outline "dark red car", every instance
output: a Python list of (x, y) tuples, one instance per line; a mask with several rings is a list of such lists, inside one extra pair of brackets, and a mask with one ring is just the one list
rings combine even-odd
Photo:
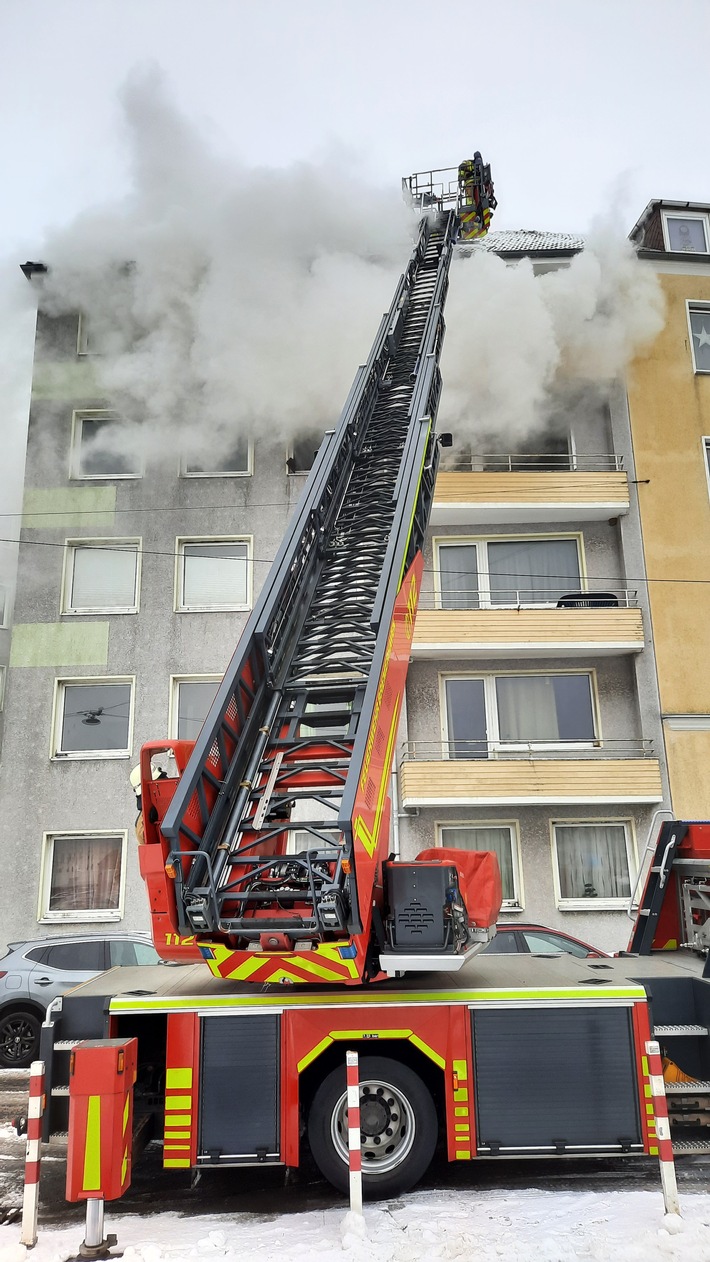
[(510, 953), (557, 954), (565, 952), (577, 957), (605, 957), (610, 954), (561, 931), (540, 925), (513, 923), (497, 924), (497, 934), (485, 949), (486, 953)]

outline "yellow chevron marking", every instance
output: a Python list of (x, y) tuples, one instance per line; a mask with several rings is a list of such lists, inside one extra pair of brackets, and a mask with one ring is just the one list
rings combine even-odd
[(122, 1134), (125, 1134), (127, 1128), (130, 1110), (130, 1096), (127, 1095), (124, 1106), (122, 1130)]

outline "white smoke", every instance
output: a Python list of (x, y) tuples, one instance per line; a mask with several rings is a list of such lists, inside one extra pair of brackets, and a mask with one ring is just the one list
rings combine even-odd
[[(244, 435), (292, 436), (322, 430), (335, 422), (357, 365), (365, 360), (381, 313), (388, 306), (397, 276), (407, 261), (416, 224), (395, 190), (381, 191), (366, 184), (353, 161), (337, 154), (319, 165), (303, 163), (286, 170), (249, 169), (219, 159), (167, 100), (158, 74), (133, 76), (122, 95), (132, 162), (133, 188), (122, 204), (90, 211), (46, 242), (44, 257), (52, 270), (44, 283), (43, 306), (50, 314), (81, 310), (86, 314), (95, 369), (108, 405), (117, 408), (146, 454), (174, 451), (177, 441), (189, 457)], [(618, 222), (593, 228), (587, 248), (566, 268), (537, 277), (529, 260), (512, 267), (484, 250), (452, 266), (447, 315), (441, 423), (455, 431), (458, 446), (493, 433), (499, 451), (544, 428), (563, 389), (582, 380), (600, 397), (638, 350), (662, 328), (661, 290), (652, 271), (641, 266), (618, 231)]]
[[(630, 363), (659, 333), (664, 323), (663, 294), (656, 274), (637, 260), (631, 245), (621, 234), (617, 215), (593, 225), (583, 250), (565, 267), (536, 276), (530, 259), (511, 265), (483, 249), (453, 264), (446, 315), (447, 332), (441, 364), (445, 382), (440, 417), (441, 425), (455, 429), (457, 445), (474, 442), (484, 433), (507, 445), (544, 430), (561, 398), (585, 386), (588, 396), (602, 400)], [(514, 450), (501, 444), (497, 451)]]
[(43, 287), (42, 307), (50, 314), (81, 310), (86, 315), (94, 366), (107, 401), (139, 429), (144, 450), (164, 451), (166, 437), (179, 438), (184, 448), (204, 451), (205, 440), (265, 432), (284, 436), (326, 428), (335, 422), (358, 364), (366, 359), (375, 329), (411, 248), (412, 222), (397, 189), (384, 192), (369, 187), (342, 154), (320, 165), (302, 163), (285, 171), (248, 169), (219, 160), (166, 100), (159, 77), (142, 75), (131, 80), (122, 95), (132, 154), (133, 189), (123, 204), (86, 213), (46, 243), (44, 255), (51, 269)]

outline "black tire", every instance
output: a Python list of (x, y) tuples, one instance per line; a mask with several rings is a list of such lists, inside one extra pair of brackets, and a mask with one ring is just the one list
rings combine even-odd
[[(414, 1071), (387, 1057), (361, 1057), (359, 1065), (362, 1148), (362, 1177), (363, 1197), (371, 1200), (398, 1195), (411, 1189), (424, 1175), (434, 1155), (438, 1134), (437, 1116), (431, 1094)], [(344, 1065), (332, 1071), (316, 1091), (308, 1115), (308, 1138), (313, 1158), (324, 1177), (340, 1192), (348, 1191), (348, 1156), (346, 1074)]]
[(0, 1068), (28, 1068), (38, 1055), (41, 1024), (39, 1017), (30, 1011), (18, 1010), (0, 1015)]

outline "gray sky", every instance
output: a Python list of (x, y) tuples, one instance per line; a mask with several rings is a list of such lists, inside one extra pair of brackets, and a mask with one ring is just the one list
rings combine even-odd
[(710, 200), (707, 160), (707, 52), (710, 23), (709, 0), (498, 0), (488, 5), (465, 0), (159, 0), (2, 0), (0, 7), (0, 137), (4, 190), (0, 215), (0, 253), (38, 253), (46, 227), (61, 224), (87, 205), (114, 197), (126, 189), (127, 167), (117, 89), (133, 66), (154, 60), (161, 66), (178, 105), (217, 150), (251, 164), (281, 167), (301, 158), (320, 158), (331, 145), (345, 145), (364, 159), (374, 181), (389, 182), (424, 167), (453, 165), (477, 147), (493, 164), (500, 205), (497, 225), (582, 231), (612, 196), (619, 197), (630, 226), (652, 196)]
[[(226, 163), (278, 168), (344, 151), (375, 184), (397, 188), (400, 176), (429, 167), (454, 165), (478, 147), (493, 167), (499, 204), (494, 227), (527, 227), (585, 232), (595, 216), (613, 207), (627, 232), (652, 196), (709, 201), (707, 64), (710, 0), (498, 0), (488, 5), (468, 0), (215, 0), (0, 0), (0, 158), (4, 178), (0, 214), (0, 428), (5, 460), (23, 445), (16, 417), (25, 411), (32, 337), (19, 261), (43, 257), (45, 237), (89, 207), (121, 198), (129, 190), (129, 151), (118, 93), (131, 69), (153, 63), (160, 67), (175, 105)], [(22, 468), (10, 480), (19, 491)], [(5, 501), (9, 495), (6, 476), (0, 485)]]

